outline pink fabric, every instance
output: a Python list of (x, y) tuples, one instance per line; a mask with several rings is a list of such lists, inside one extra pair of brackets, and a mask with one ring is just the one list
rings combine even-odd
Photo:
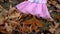
[(25, 1), (17, 5), (16, 6), (17, 9), (21, 12), (27, 14), (36, 15), (34, 16), (45, 18), (43, 19), (50, 18), (50, 13), (49, 15), (48, 9), (46, 4), (47, 0), (44, 1), (46, 2), (42, 1), (42, 4), (40, 0), (40, 3), (36, 3), (27, 1)]

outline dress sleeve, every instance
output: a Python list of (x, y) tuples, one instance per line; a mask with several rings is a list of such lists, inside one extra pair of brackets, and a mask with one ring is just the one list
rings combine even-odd
[(39, 0), (38, 4), (39, 3), (47, 3), (47, 0)]
[(29, 0), (27, 1), (34, 2), (34, 0), (33, 0)]
[(40, 1), (38, 0), (33, 0), (37, 3)]
[(39, 3), (40, 0), (27, 0), (31, 2)]
[(43, 0), (42, 3), (47, 3), (47, 0)]

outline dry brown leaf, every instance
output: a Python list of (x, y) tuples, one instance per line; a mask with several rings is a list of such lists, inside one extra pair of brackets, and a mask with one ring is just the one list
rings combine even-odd
[(60, 12), (60, 10), (55, 10), (58, 12)]
[(14, 21), (10, 21), (10, 25), (15, 28), (16, 27), (20, 25), (18, 22)]
[(5, 27), (7, 32), (12, 31), (12, 27), (10, 26), (6, 23), (5, 22)]
[(59, 23), (55, 23), (55, 26), (50, 26), (49, 32), (50, 31), (52, 33), (53, 33), (57, 30), (55, 29), (59, 27)]
[(60, 22), (60, 14), (59, 15), (58, 13), (57, 18)]
[(7, 17), (12, 18), (16, 18), (21, 16), (20, 13), (14, 13), (9, 16)]
[(0, 25), (4, 24), (4, 17), (0, 16)]
[(57, 28), (55, 32), (55, 34), (60, 34), (60, 28)]
[(9, 13), (8, 14), (14, 13), (16, 10), (16, 9), (17, 8), (13, 7), (9, 9)]
[[(43, 24), (42, 21), (37, 20), (34, 16), (32, 19), (28, 20), (27, 21), (24, 21), (24, 23), (23, 23), (23, 28), (28, 28), (27, 31), (29, 31), (32, 32), (34, 30), (37, 32), (39, 30), (38, 27), (43, 27)], [(26, 30), (26, 29), (24, 29), (23, 31)], [(38, 30), (37, 29), (38, 29)]]

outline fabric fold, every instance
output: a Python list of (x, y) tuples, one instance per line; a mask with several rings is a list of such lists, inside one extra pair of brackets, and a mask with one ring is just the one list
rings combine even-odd
[[(21, 12), (27, 14), (35, 15), (35, 16), (44, 18), (47, 19), (45, 18), (50, 18), (50, 15), (48, 11), (47, 4), (46, 6), (47, 0), (37, 0), (39, 1), (33, 0), (27, 0), (29, 1), (25, 1), (17, 5), (16, 6), (17, 9)], [(34, 1), (35, 1), (35, 2), (34, 3)], [(37, 4), (37, 2), (38, 2), (38, 3)]]

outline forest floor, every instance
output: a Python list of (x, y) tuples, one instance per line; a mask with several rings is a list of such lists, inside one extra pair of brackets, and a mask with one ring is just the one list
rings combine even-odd
[(42, 18), (38, 18), (35, 16), (23, 14), (18, 11), (19, 10), (14, 10), (16, 5), (25, 0), (0, 0), (0, 34), (60, 34), (60, 0), (48, 0), (47, 7), (48, 5), (49, 12), (51, 16), (54, 20), (55, 21), (50, 20), (52, 21), (47, 21), (47, 20)]

